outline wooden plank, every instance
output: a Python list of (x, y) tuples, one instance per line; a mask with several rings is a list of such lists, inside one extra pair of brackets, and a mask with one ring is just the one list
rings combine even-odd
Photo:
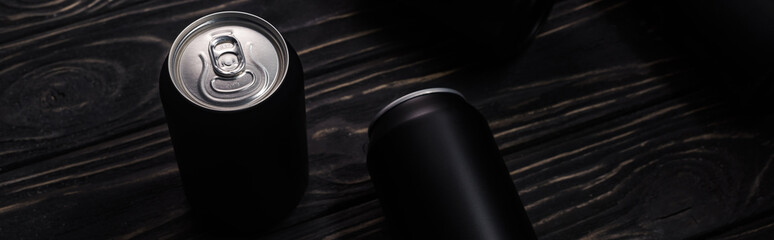
[(506, 157), (536, 231), (545, 239), (587, 238), (684, 238), (701, 234), (708, 230), (732, 223), (742, 218), (756, 214), (763, 209), (772, 209), (772, 194), (770, 190), (772, 169), (768, 167), (774, 156), (774, 137), (765, 119), (738, 116), (732, 111), (712, 100), (712, 96), (699, 94), (670, 101), (600, 125), (586, 129)]
[[(516, 62), (492, 63), (458, 51), (455, 41), (413, 41), (395, 37), (400, 23), (383, 25), (384, 21), (371, 19), (374, 12), (394, 10), (343, 1), (327, 3), (267, 2), (265, 6), (240, 2), (222, 4), (182, 2), (165, 5), (139, 4), (112, 15), (75, 23), (36, 35), (23, 42), (0, 45), (1, 64), (11, 66), (0, 71), (2, 92), (1, 113), (20, 113), (2, 116), (0, 191), (6, 197), (0, 200), (0, 234), (17, 238), (54, 237), (68, 239), (127, 237), (158, 238), (206, 237), (191, 225), (155, 90), (156, 75), (170, 41), (182, 26), (207, 12), (236, 8), (258, 13), (276, 24), (300, 53), (307, 74), (306, 87), (311, 176), (309, 190), (294, 214), (264, 238), (383, 238), (383, 223), (365, 166), (366, 127), (377, 110), (394, 98), (417, 89), (440, 86), (458, 88), (488, 118), (541, 238), (617, 237), (689, 237), (726, 225), (762, 209), (770, 209), (770, 174), (771, 134), (753, 126), (745, 128), (744, 120), (718, 106), (719, 102), (687, 84), (702, 79), (680, 53), (664, 47), (659, 35), (628, 16), (635, 11), (628, 1), (567, 1), (558, 2), (551, 18), (530, 49)], [(38, 67), (51, 70), (42, 75), (27, 74)], [(22, 53), (23, 48), (42, 42), (46, 44)], [(126, 77), (108, 77), (119, 68)], [(104, 27), (128, 22), (135, 23), (110, 29)], [(155, 62), (147, 61), (142, 54), (152, 55)], [(646, 183), (634, 180), (641, 176)]]
[(59, 28), (73, 22), (99, 17), (101, 15), (108, 15), (125, 8), (145, 2), (136, 0), (122, 1), (74, 1), (70, 0), (43, 2), (35, 2), (11, 0), (0, 3), (0, 43), (5, 43), (20, 39), (56, 28)]
[(4, 197), (0, 200), (1, 230), (3, 238), (15, 239), (36, 238), (79, 239), (109, 238), (134, 235), (178, 218), (188, 213), (166, 127), (162, 125), (94, 146), (89, 147), (1, 175), (0, 188)]
[[(765, 211), (758, 214), (760, 217), (742, 221), (742, 224), (738, 224), (718, 229), (704, 236), (701, 236), (695, 239), (705, 238), (706, 239), (721, 239), (725, 240), (738, 239), (767, 239), (774, 235), (774, 215), (772, 211)], [(712, 235), (717, 234), (716, 237)]]

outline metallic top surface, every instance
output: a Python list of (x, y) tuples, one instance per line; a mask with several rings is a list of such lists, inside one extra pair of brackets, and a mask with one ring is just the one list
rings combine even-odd
[(427, 89), (419, 90), (405, 95), (397, 99), (390, 103), (378, 112), (370, 124), (369, 130), (377, 120), (388, 111), (394, 108), (398, 105), (411, 99), (421, 96), (429, 94), (442, 93), (449, 93), (457, 95), (465, 99), (463, 95), (459, 92), (453, 89), (447, 88), (429, 88)]
[(168, 64), (169, 74), (176, 89), (188, 100), (204, 108), (217, 111), (235, 111), (255, 106), (270, 96), (281, 84), (286, 74), (289, 63), (289, 54), (287, 45), (278, 30), (262, 18), (243, 12), (228, 11), (210, 14), (195, 21), (185, 28), (175, 40), (170, 51)]

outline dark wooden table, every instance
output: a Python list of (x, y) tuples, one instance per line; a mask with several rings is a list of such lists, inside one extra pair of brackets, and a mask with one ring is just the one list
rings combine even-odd
[(774, 236), (774, 132), (770, 126), (773, 116), (741, 113), (704, 82), (715, 77), (714, 72), (697, 64), (690, 52), (669, 41), (669, 35), (640, 11), (645, 1), (617, 0), (558, 0), (549, 19), (532, 44), (518, 60), (503, 62), (461, 54), (457, 43), (442, 39), (412, 38), (400, 34), (401, 25), (381, 18), (400, 15), (394, 6), (370, 1), (164, 1), (57, 1), (39, 4), (13, 0), (0, 2), (0, 235), (0, 239), (155, 239), (206, 238), (192, 224), (157, 91), (157, 75), (172, 40), (183, 27), (202, 15), (223, 10), (240, 10), (260, 15), (276, 25), (298, 52), (304, 66), (309, 147), (310, 181), (306, 195), (291, 217), (270, 232), (254, 238), (287, 239), (387, 238), (384, 220), (365, 166), (368, 123), (374, 114), (388, 102), (411, 91), (429, 87), (450, 87), (460, 90), (488, 120), (538, 236), (542, 239), (603, 239), (762, 238)]

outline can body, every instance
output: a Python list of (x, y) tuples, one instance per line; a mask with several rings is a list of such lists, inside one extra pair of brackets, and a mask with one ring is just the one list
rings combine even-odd
[(391, 232), (398, 239), (535, 239), (535, 234), (485, 119), (459, 95), (448, 89), (426, 89), (406, 96), (392, 103), (382, 111), (369, 128), (368, 167)]
[[(175, 80), (171, 70), (168, 57), (160, 74), (159, 90), (185, 192), (194, 214), (207, 227), (223, 228), (247, 232), (260, 230), (278, 222), (290, 213), (300, 201), (307, 185), (308, 171), (302, 67), (295, 51), (280, 38), (287, 47), (288, 54), (284, 65), (286, 69), (285, 74), (277, 74), (279, 84), (258, 103), (243, 105), (233, 105), (228, 109), (213, 109), (198, 104), (185, 95), (179, 84), (182, 80)], [(204, 76), (204, 87), (224, 86), (235, 80), (228, 80), (221, 75)], [(240, 38), (241, 44), (250, 43), (249, 39)], [(203, 67), (213, 67), (204, 63)], [(250, 85), (259, 84), (260, 80)]]

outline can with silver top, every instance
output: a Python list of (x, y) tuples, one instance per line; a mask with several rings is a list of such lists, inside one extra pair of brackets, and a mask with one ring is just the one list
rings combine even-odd
[(474, 107), (467, 103), (461, 94), (455, 90), (443, 88), (432, 88), (411, 93), (392, 102), (379, 112), (369, 128), (369, 138), (367, 166), (391, 233), (395, 239), (536, 239), (535, 234), (485, 119)]
[(273, 26), (262, 18), (247, 13), (230, 11), (211, 14), (196, 20), (182, 31), (175, 40), (160, 75), (159, 90), (184, 188), (194, 214), (209, 226), (245, 231), (256, 231), (276, 223), (285, 217), (299, 202), (307, 186), (308, 171), (302, 67), (296, 53)]

